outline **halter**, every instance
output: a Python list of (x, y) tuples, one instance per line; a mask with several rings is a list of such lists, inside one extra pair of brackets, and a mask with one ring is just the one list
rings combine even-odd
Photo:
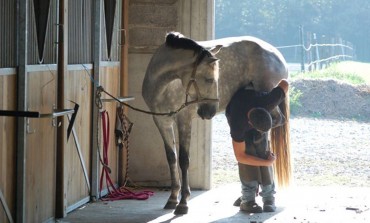
[[(132, 109), (133, 110), (147, 114), (161, 116), (171, 116), (176, 114), (189, 105), (197, 103), (206, 102), (219, 102), (219, 101), (218, 97), (217, 99), (203, 98), (200, 93), (199, 88), (196, 82), (195, 76), (197, 69), (197, 68), (201, 61), (204, 57), (204, 53), (200, 53), (197, 58), (195, 62), (193, 63), (193, 67), (192, 74), (187, 86), (185, 94), (186, 94), (186, 98), (185, 103), (184, 103), (177, 109), (173, 111), (161, 113), (148, 111), (134, 107), (126, 103), (121, 101), (110, 93), (105, 90), (101, 85), (97, 86), (96, 95), (96, 99), (95, 103), (99, 110), (102, 106), (101, 97), (101, 93), (103, 92), (109, 96), (122, 105), (124, 105)], [(189, 93), (190, 88), (193, 84), (197, 95), (195, 100), (191, 101), (188, 101)], [(90, 75), (85, 66), (85, 70), (93, 82), (95, 83), (94, 79)]]
[[(191, 104), (205, 102), (219, 102), (219, 99), (203, 98), (200, 93), (199, 88), (197, 84), (195, 76), (197, 69), (198, 66), (203, 58), (204, 58), (203, 53), (200, 53), (197, 58), (195, 62), (193, 64), (193, 68), (191, 76), (187, 86), (185, 94), (186, 94), (186, 99), (184, 105), (187, 106)], [(194, 85), (194, 88), (196, 92), (196, 99), (192, 101), (190, 101), (189, 103), (188, 98), (190, 94), (189, 91), (192, 85)]]

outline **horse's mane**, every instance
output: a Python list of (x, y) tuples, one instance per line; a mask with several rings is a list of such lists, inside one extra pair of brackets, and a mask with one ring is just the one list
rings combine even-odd
[(194, 40), (187, 38), (180, 33), (176, 32), (171, 32), (166, 35), (166, 43), (165, 41), (166, 46), (176, 49), (194, 50), (194, 53), (198, 55), (197, 62), (198, 63), (206, 56), (212, 57), (212, 54), (207, 50), (203, 47), (196, 43)]

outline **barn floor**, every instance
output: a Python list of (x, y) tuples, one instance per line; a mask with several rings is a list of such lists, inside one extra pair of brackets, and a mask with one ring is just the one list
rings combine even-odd
[[(370, 222), (370, 188), (328, 187), (313, 187), (293, 188), (283, 191), (278, 191), (276, 197), (278, 209), (276, 213), (266, 213), (250, 215), (239, 211), (239, 208), (233, 206), (233, 202), (240, 194), (240, 185), (236, 183), (222, 186), (218, 188), (207, 191), (193, 191), (189, 204), (189, 214), (181, 216), (175, 216), (172, 211), (162, 209), (169, 195), (169, 191), (166, 191), (154, 189), (154, 195), (147, 200), (142, 201), (136, 200), (126, 200), (110, 202), (105, 202), (101, 201), (88, 204), (68, 214), (67, 218), (59, 219), (56, 222), (63, 223), (99, 223), (103, 222), (110, 223), (142, 223), (146, 222), (155, 223), (167, 223), (172, 222), (176, 223), (215, 222), (276, 223), (280, 222), (287, 223), (306, 223), (311, 222), (330, 223), (335, 222), (337, 223)], [(260, 198), (256, 200), (260, 203)]]

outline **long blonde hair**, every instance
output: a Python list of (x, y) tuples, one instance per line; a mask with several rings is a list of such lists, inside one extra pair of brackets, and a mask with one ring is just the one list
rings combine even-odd
[(276, 156), (276, 160), (274, 166), (275, 174), (275, 178), (277, 181), (279, 186), (283, 188), (289, 186), (292, 176), (292, 165), (290, 151), (290, 143), (289, 120), (290, 116), (289, 101), (289, 95), (288, 93), (285, 99), (279, 106), (281, 111), (286, 118), (286, 123), (283, 125), (272, 129), (270, 133), (270, 145), (272, 149)]

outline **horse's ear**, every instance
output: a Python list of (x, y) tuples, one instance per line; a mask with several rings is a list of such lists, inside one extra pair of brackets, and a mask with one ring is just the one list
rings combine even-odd
[(223, 46), (221, 45), (216, 45), (216, 46), (210, 49), (209, 51), (214, 55), (218, 53)]
[(207, 63), (211, 64), (214, 63), (219, 60), (218, 58), (211, 56), (213, 57), (207, 57), (204, 59)]

